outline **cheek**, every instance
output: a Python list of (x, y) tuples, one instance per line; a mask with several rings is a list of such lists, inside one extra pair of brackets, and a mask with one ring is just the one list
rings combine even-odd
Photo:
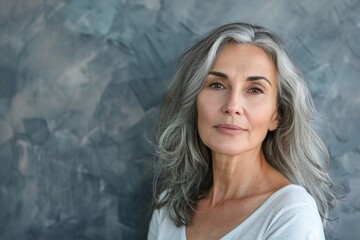
[(273, 121), (275, 114), (274, 114), (276, 110), (275, 110), (274, 106), (270, 105), (272, 106), (264, 106), (257, 108), (253, 108), (253, 111), (248, 116), (250, 122), (253, 127), (253, 128), (257, 128), (262, 130), (265, 132), (267, 132), (269, 126), (272, 121)]
[(199, 100), (198, 98), (197, 105), (197, 122), (199, 130), (200, 130), (203, 125), (206, 118), (206, 112), (203, 105), (203, 102), (199, 101)]
[(197, 101), (197, 122), (198, 132), (201, 139), (203, 140), (208, 138), (208, 130), (211, 123), (212, 116), (211, 109), (209, 109), (209, 103), (207, 103), (207, 101), (202, 98), (198, 98)]
[(206, 115), (206, 104), (205, 104), (206, 102), (202, 96), (201, 92), (200, 92), (197, 98), (197, 110), (198, 118), (198, 122), (202, 120), (203, 118), (204, 120), (204, 115)]

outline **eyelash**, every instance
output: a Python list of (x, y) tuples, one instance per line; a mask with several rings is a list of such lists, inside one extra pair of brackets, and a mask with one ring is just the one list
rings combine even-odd
[(248, 92), (252, 94), (260, 94), (264, 93), (262, 89), (255, 87), (251, 88), (246, 92)]
[[(253, 87), (246, 91), (249, 93), (252, 94), (262, 94), (264, 93), (263, 90), (257, 87)], [(213, 83), (212, 83), (208, 85), (210, 88), (217, 89), (223, 89), (226, 87), (222, 84), (217, 82)]]
[[(226, 87), (222, 84), (217, 82), (209, 84), (209, 87), (215, 89), (222, 89)], [(218, 87), (215, 87), (216, 86)]]

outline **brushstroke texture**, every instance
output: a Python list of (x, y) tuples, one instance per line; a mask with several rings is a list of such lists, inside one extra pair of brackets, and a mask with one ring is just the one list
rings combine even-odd
[(334, 229), (327, 232), (327, 239), (356, 239), (360, 234), (360, 134), (358, 125), (360, 121), (360, 0), (253, 1), (237, 0), (215, 1), (185, 0), (136, 0), (132, 1), (118, 0), (64, 0), (54, 1), (32, 0), (3, 0), (0, 4), (0, 219), (0, 239), (82, 239), (93, 240), (145, 239), (150, 212), (153, 157), (145, 136), (152, 137), (162, 95), (174, 73), (177, 57), (196, 40), (216, 26), (233, 21), (245, 21), (264, 25), (280, 35), (307, 77), (316, 105), (328, 123), (324, 135), (334, 160), (331, 172), (335, 178), (346, 186), (348, 194), (340, 206), (341, 219), (336, 222)]

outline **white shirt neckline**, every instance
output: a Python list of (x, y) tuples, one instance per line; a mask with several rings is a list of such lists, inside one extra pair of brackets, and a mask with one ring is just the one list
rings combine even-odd
[[(236, 234), (237, 230), (247, 224), (247, 222), (251, 221), (252, 218), (256, 217), (262, 210), (263, 209), (267, 207), (272, 201), (272, 199), (276, 198), (277, 196), (287, 189), (291, 187), (296, 187), (301, 188), (303, 187), (293, 184), (289, 184), (281, 188), (275, 192), (258, 208), (247, 218), (237, 226), (231, 230), (222, 237), (221, 236), (220, 240), (226, 240), (226, 239), (231, 237), (234, 234)], [(187, 240), (186, 235), (186, 225), (183, 225), (181, 231), (181, 237), (183, 240)]]

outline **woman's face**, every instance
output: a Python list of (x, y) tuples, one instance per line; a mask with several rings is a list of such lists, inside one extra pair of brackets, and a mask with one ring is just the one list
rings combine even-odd
[(276, 129), (278, 125), (277, 112), (277, 90), (276, 69), (273, 62), (264, 50), (256, 46), (248, 44), (229, 44), (222, 50), (210, 71), (204, 85), (197, 98), (198, 122), (198, 129), (200, 137), (204, 144), (214, 152), (227, 155), (237, 155), (253, 151), (260, 151), (262, 143), (268, 132)]

